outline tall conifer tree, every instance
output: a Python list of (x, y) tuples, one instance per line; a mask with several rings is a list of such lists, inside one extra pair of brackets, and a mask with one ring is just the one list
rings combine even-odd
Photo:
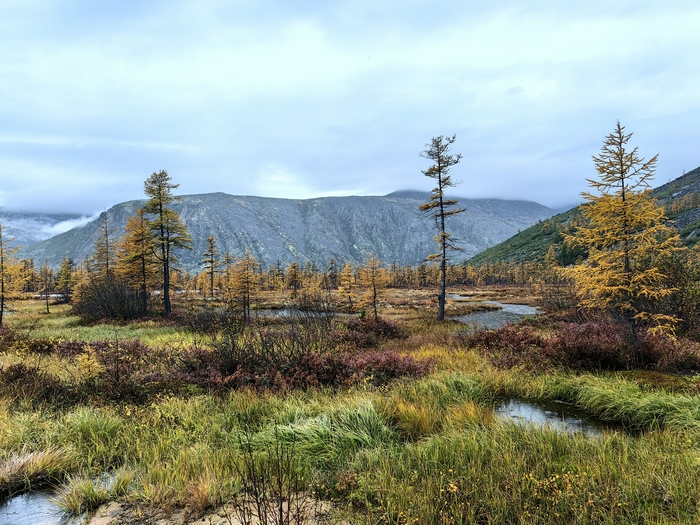
[(648, 160), (639, 157), (637, 147), (630, 149), (627, 145), (632, 135), (626, 133), (618, 121), (614, 131), (607, 136), (599, 155), (592, 157), (600, 180), (589, 179), (589, 184), (595, 193), (585, 192), (581, 195), (589, 202), (581, 208), (587, 222), (566, 239), (587, 249), (588, 257), (585, 262), (566, 269), (565, 273), (575, 281), (582, 307), (608, 310), (627, 324), (631, 341), (636, 349), (638, 345), (638, 328), (647, 325), (654, 331), (671, 332), (676, 321), (675, 317), (659, 310), (656, 306), (674, 291), (667, 286), (659, 262), (682, 248), (678, 234), (669, 224), (663, 209), (650, 196), (650, 182), (653, 177), (658, 155)]
[(450, 154), (450, 150), (457, 136), (447, 137), (441, 135), (433, 138), (420, 155), (434, 162), (427, 170), (421, 170), (424, 175), (435, 180), (436, 184), (430, 194), (430, 202), (420, 205), (420, 211), (427, 212), (428, 216), (434, 219), (439, 233), (435, 238), (440, 252), (428, 256), (428, 260), (438, 260), (440, 272), (440, 289), (438, 297), (438, 320), (444, 320), (446, 288), (447, 251), (457, 249), (451, 234), (446, 231), (446, 218), (464, 212), (465, 208), (456, 208), (458, 200), (445, 198), (444, 192), (447, 187), (455, 187), (456, 183), (452, 180), (450, 174), (452, 167), (459, 163), (461, 159), (461, 154), (454, 155)]
[(180, 219), (179, 215), (169, 206), (178, 199), (172, 195), (172, 190), (178, 188), (180, 184), (173, 184), (166, 170), (162, 170), (153, 174), (144, 182), (144, 191), (149, 198), (144, 206), (144, 212), (154, 218), (148, 220), (147, 224), (155, 239), (155, 253), (162, 270), (162, 296), (165, 315), (169, 316), (171, 312), (170, 291), (170, 274), (172, 265), (178, 261), (172, 251), (179, 249), (192, 249), (191, 239), (184, 223)]

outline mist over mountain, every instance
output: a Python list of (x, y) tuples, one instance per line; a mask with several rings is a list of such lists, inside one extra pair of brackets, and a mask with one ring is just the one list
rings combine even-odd
[(78, 214), (64, 213), (57, 214), (7, 211), (0, 209), (0, 223), (8, 229), (9, 235), (14, 239), (9, 243), (13, 246), (22, 245), (26, 247), (56, 235), (88, 221), (89, 219)]
[[(409, 190), (382, 196), (329, 197), (301, 200), (232, 195), (217, 193), (179, 196), (179, 201), (172, 205), (188, 228), (193, 240), (194, 250), (179, 251), (180, 266), (185, 270), (195, 272), (202, 270), (202, 255), (207, 247), (206, 238), (214, 235), (220, 254), (228, 251), (235, 256), (251, 251), (264, 267), (280, 262), (286, 265), (296, 260), (302, 265), (309, 261), (323, 269), (333, 257), (338, 262), (363, 263), (373, 251), (386, 263), (418, 264), (436, 250), (434, 221), (419, 211), (419, 205), (429, 200), (429, 193)], [(454, 235), (463, 251), (454, 253), (453, 260), (468, 259), (477, 253), (504, 240), (536, 222), (554, 215), (554, 210), (533, 202), (459, 198), (459, 206), (467, 208), (466, 212), (448, 218), (448, 231)], [(98, 228), (97, 219), (84, 225), (24, 248), (20, 256), (34, 259), (38, 265), (47, 260), (52, 267), (57, 267), (64, 256), (79, 262), (85, 259), (93, 250)], [(127, 218), (144, 205), (143, 200), (119, 203), (105, 212), (116, 237), (122, 236)]]

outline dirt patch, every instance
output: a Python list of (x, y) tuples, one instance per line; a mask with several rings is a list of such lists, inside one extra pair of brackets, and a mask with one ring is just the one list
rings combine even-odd
[[(160, 509), (145, 507), (135, 503), (125, 503), (111, 502), (100, 507), (90, 521), (88, 525), (243, 525), (247, 523), (254, 525), (260, 523), (257, 519), (248, 517), (248, 521), (241, 520), (235, 506), (231, 504), (223, 505), (214, 510), (203, 513), (194, 513), (188, 509), (178, 509), (171, 512), (167, 512)], [(297, 523), (301, 525), (328, 525), (335, 523), (342, 525), (348, 522), (342, 521), (331, 521), (330, 507), (323, 503), (318, 503), (312, 510), (308, 519), (302, 522), (291, 519), (290, 523)]]

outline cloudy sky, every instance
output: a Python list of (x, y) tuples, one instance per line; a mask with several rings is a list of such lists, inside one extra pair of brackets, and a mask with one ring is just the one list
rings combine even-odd
[(635, 1), (562, 0), (498, 1), (343, 0), (328, 2), (293, 0), (118, 0), (0, 0), (0, 206), (7, 210), (96, 212), (122, 201), (143, 197), (143, 181), (153, 172), (166, 168), (182, 194), (213, 192), (295, 198), (335, 195), (380, 195), (399, 189), (431, 189), (432, 181), (420, 174), (430, 163), (418, 156), (432, 136), (457, 134), (454, 152), (464, 155), (453, 176), (463, 182), (454, 193), (468, 197), (525, 198), (555, 207), (576, 203), (588, 177), (595, 177), (591, 159), (619, 118), (645, 158), (660, 153), (656, 181), (658, 185), (700, 166), (700, 4), (697, 0)]

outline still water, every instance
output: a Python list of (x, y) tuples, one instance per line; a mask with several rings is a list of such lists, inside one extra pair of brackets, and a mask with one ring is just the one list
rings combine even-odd
[(84, 523), (80, 518), (74, 518), (66, 517), (59, 507), (54, 503), (53, 499), (55, 496), (52, 492), (46, 491), (37, 491), (28, 493), (15, 497), (0, 505), (0, 525), (80, 525)]
[(497, 417), (504, 419), (509, 419), (523, 424), (544, 426), (570, 434), (581, 433), (592, 437), (599, 436), (606, 430), (625, 430), (620, 427), (601, 420), (582, 410), (560, 401), (537, 403), (514, 399), (510, 399), (502, 403), (495, 411)]
[(505, 324), (517, 322), (524, 316), (537, 314), (538, 310), (534, 307), (526, 305), (516, 304), (505, 304), (495, 301), (485, 301), (480, 304), (497, 306), (498, 309), (483, 311), (479, 311), (453, 318), (456, 320), (466, 324), (474, 326), (481, 329), (494, 329), (505, 325)]

